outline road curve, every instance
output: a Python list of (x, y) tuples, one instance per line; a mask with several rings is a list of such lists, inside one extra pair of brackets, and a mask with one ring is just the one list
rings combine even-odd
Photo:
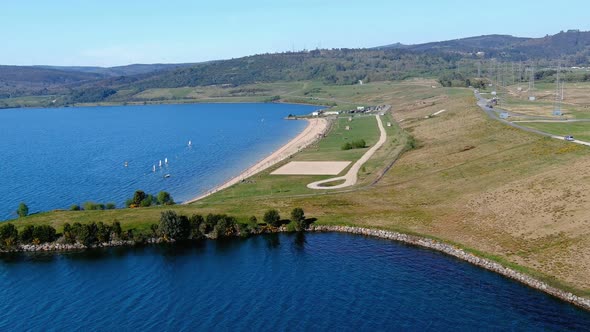
[[(514, 122), (499, 118), (496, 112), (491, 108), (487, 106), (488, 100), (482, 97), (479, 93), (475, 92), (475, 96), (477, 100), (477, 105), (491, 118), (513, 127), (521, 130), (530, 132), (560, 140), (565, 140), (565, 137), (556, 135), (527, 127), (517, 124), (515, 120)], [(590, 146), (590, 142), (578, 140), (569, 141), (581, 145)], [(520, 122), (535, 122), (533, 121), (517, 121)], [(505, 111), (500, 109), (496, 109), (500, 111)], [(573, 122), (571, 119), (569, 122)]]
[[(355, 185), (358, 179), (358, 172), (364, 163), (370, 159), (373, 155), (386, 141), (387, 135), (381, 119), (379, 115), (376, 115), (376, 119), (380, 130), (380, 137), (377, 143), (372, 147), (357, 161), (353, 165), (345, 175), (343, 176), (332, 178), (314, 182), (307, 185), (308, 188), (313, 189), (322, 190), (339, 189)], [(340, 180), (345, 180), (344, 183), (338, 185), (326, 187), (320, 185), (331, 182), (339, 181)]]

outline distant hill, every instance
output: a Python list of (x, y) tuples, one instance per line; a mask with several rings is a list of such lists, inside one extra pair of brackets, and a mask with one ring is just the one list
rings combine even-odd
[(483, 58), (497, 58), (509, 61), (550, 60), (562, 59), (566, 63), (574, 65), (590, 64), (590, 31), (569, 30), (554, 35), (550, 35), (540, 38), (533, 38), (517, 37), (506, 35), (489, 35), (413, 45), (406, 45), (398, 43), (384, 46), (376, 47), (376, 49), (401, 49), (419, 52), (434, 52), (455, 53), (475, 57), (477, 52), (483, 52)]
[(97, 74), (105, 76), (129, 76), (141, 74), (144, 74), (181, 67), (193, 66), (196, 63), (184, 63), (182, 64), (133, 64), (124, 66), (106, 67), (78, 66), (34, 66), (37, 68), (55, 69), (57, 70), (75, 72), (80, 72)]
[[(251, 83), (301, 81), (310, 80), (339, 85), (356, 84), (360, 79), (364, 82), (401, 79), (420, 76), (436, 77), (446, 84), (484, 84), (481, 80), (469, 80), (478, 74), (478, 69), (494, 67), (497, 62), (533, 62), (538, 67), (546, 70), (537, 73), (550, 81), (553, 74), (551, 70), (559, 58), (563, 66), (590, 66), (590, 32), (570, 30), (553, 35), (537, 38), (516, 37), (507, 35), (489, 35), (413, 45), (394, 44), (368, 49), (338, 49), (262, 54), (233, 59), (198, 63), (174, 64), (138, 64), (114, 67), (0, 66), (0, 99), (31, 96), (54, 96), (56, 101), (53, 105), (82, 102), (115, 101), (119, 102), (133, 100), (133, 96), (147, 89), (223, 85), (237, 86)], [(590, 80), (590, 76), (584, 74), (583, 79)]]

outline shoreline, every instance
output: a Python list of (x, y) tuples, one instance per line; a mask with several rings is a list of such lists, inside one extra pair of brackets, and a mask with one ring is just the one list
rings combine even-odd
[(298, 105), (311, 106), (323, 108), (331, 108), (332, 106), (322, 104), (304, 103), (294, 102), (290, 101), (286, 102), (280, 101), (274, 101), (270, 102), (266, 101), (225, 101), (203, 100), (167, 100), (164, 102), (149, 101), (145, 102), (132, 102), (134, 101), (126, 102), (102, 102), (92, 103), (70, 104), (55, 106), (24, 106), (0, 108), (0, 111), (5, 110), (32, 109), (53, 109), (74, 108), (97, 107), (107, 107), (130, 106), (170, 105), (180, 105), (203, 104), (277, 104)]
[(286, 159), (317, 141), (321, 135), (325, 134), (329, 127), (328, 122), (325, 118), (304, 118), (296, 120), (304, 120), (308, 122), (306, 128), (295, 137), (263, 159), (259, 161), (236, 176), (191, 199), (181, 203), (184, 205), (193, 203), (238, 183), (269, 168)]
[[(560, 289), (527, 274), (512, 269), (490, 259), (484, 258), (468, 252), (454, 245), (422, 236), (407, 234), (379, 229), (350, 226), (311, 225), (304, 233), (321, 233), (326, 232), (345, 233), (384, 239), (439, 252), (492, 272), (563, 301), (567, 302), (583, 310), (590, 311), (590, 299)], [(150, 245), (170, 242), (174, 243), (176, 241), (165, 241), (161, 238), (148, 238), (143, 242), (136, 242), (132, 240), (121, 240), (89, 246), (77, 243), (69, 244), (46, 243), (37, 245), (19, 245), (16, 249), (8, 250), (0, 250), (0, 254), (7, 253), (33, 253), (54, 252), (58, 254), (63, 252), (82, 251), (91, 249), (121, 247), (131, 247), (141, 245)], [(256, 235), (278, 233), (289, 233), (286, 226), (281, 226), (280, 228), (259, 230), (249, 235)], [(241, 237), (239, 233), (233, 237)]]

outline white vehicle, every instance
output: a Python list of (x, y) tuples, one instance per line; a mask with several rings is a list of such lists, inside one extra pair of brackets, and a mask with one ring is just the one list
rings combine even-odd
[(566, 136), (563, 138), (567, 141), (574, 141), (574, 137), (570, 135)]

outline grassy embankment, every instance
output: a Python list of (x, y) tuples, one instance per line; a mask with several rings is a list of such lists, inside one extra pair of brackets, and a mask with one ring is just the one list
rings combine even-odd
[[(294, 207), (303, 207), (308, 216), (318, 218), (318, 223), (372, 227), (425, 236), (449, 242), (539, 278), (551, 284), (584, 296), (590, 296), (590, 224), (588, 214), (590, 203), (587, 198), (590, 174), (590, 152), (588, 148), (542, 137), (506, 126), (488, 118), (478, 109), (470, 89), (433, 89), (431, 80), (399, 83), (376, 83), (368, 85), (371, 89), (358, 94), (352, 93), (347, 100), (351, 103), (392, 104), (395, 117), (404, 129), (416, 138), (419, 148), (405, 153), (375, 186), (365, 186), (381, 164), (385, 166), (395, 153), (378, 155), (372, 162), (376, 163), (355, 191), (304, 195), (307, 179), (289, 178), (289, 186), (272, 185), (281, 181), (265, 173), (254, 178), (254, 183), (238, 185), (194, 204), (173, 208), (184, 214), (216, 212), (230, 213), (242, 218), (254, 215), (260, 216), (267, 208), (277, 208), (284, 216)], [(59, 212), (36, 215), (15, 223), (20, 224), (49, 222), (58, 227), (65, 221), (111, 221), (116, 218), (126, 227), (144, 228), (157, 220), (162, 207), (98, 212)], [(315, 147), (293, 158), (311, 156)], [(442, 109), (447, 111), (435, 117), (425, 117)]]

